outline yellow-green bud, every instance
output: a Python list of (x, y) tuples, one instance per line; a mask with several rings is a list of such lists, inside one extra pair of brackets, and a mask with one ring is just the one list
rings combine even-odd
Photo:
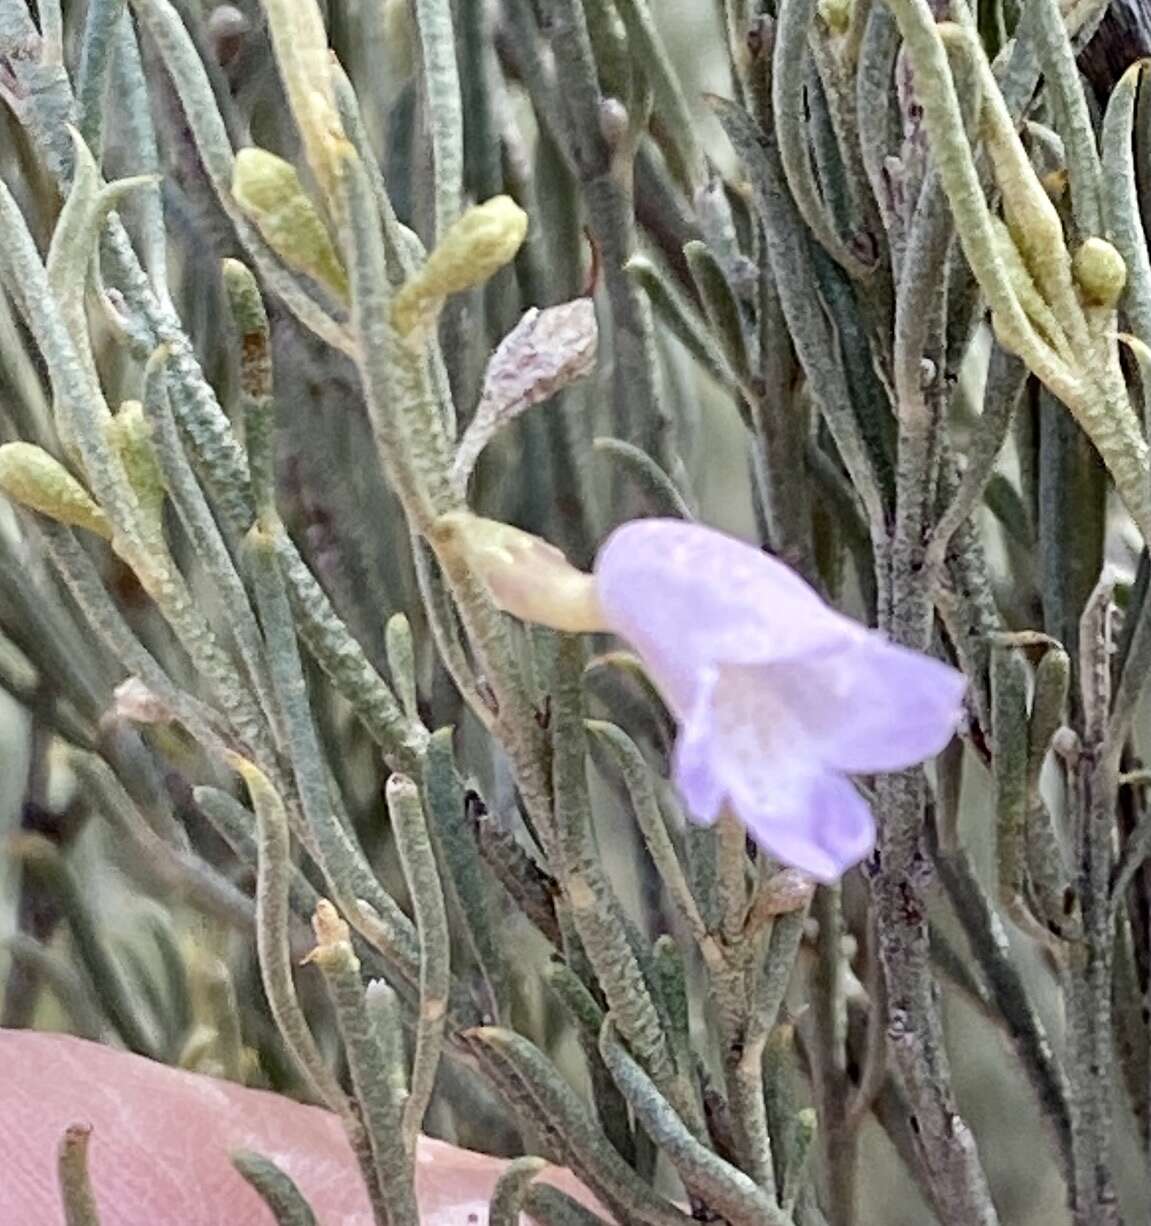
[(256, 226), (263, 237), (288, 266), (320, 283), (342, 301), (348, 298), (347, 276), (322, 216), (304, 189), (294, 166), (266, 150), (250, 145), (236, 154), (231, 192), (240, 208)]
[(528, 216), (509, 196), (501, 195), (468, 209), (449, 229), (431, 253), (423, 267), (397, 294), (393, 308), (393, 324), (402, 337), (430, 325), (446, 297), (483, 283), (513, 259), (523, 242), (528, 226)]
[(328, 215), (338, 220), (342, 203), (340, 186), (344, 160), (351, 148), (342, 127), (336, 96), (333, 57), (318, 0), (264, 0), (259, 7), (265, 16), (277, 67), (292, 118), (299, 134), (302, 151)]
[(817, 7), (820, 17), (831, 32), (840, 35), (845, 34), (849, 28), (853, 6), (852, 0), (819, 0)]
[(1069, 185), (1069, 176), (1066, 168), (1061, 167), (1043, 175), (1040, 180), (1044, 190), (1053, 202), (1057, 202), (1063, 199), (1067, 192)]
[(452, 512), (437, 519), (431, 540), (438, 553), (458, 556), (485, 582), (497, 607), (515, 617), (566, 632), (594, 632), (606, 629), (596, 595), (594, 578), (571, 565), (562, 552), (544, 540), (511, 526), (464, 512)]
[(233, 320), (242, 339), (255, 335), (266, 335), (268, 331), (268, 321), (258, 283), (254, 275), (245, 264), (235, 258), (225, 258), (222, 262), (222, 276)]
[(12, 442), (0, 446), (0, 490), (15, 502), (41, 513), (59, 522), (88, 529), (107, 539), (112, 537), (111, 525), (103, 511), (79, 482), (55, 458), (38, 446), (25, 442)]
[(129, 400), (123, 403), (119, 411), (105, 426), (106, 437), (118, 454), (143, 513), (156, 519), (161, 513), (166, 492), (163, 478), (151, 442), (149, 424), (144, 416), (141, 402)]
[(1088, 237), (1078, 249), (1073, 258), (1073, 275), (1086, 303), (1109, 308), (1115, 307), (1126, 285), (1127, 275), (1126, 264), (1117, 249), (1107, 240), (1097, 237)]

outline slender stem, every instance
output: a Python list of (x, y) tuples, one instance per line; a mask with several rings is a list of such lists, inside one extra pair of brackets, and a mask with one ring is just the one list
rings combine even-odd
[(272, 1214), (278, 1226), (317, 1226), (317, 1219), (309, 1204), (292, 1179), (271, 1160), (259, 1154), (248, 1151), (242, 1151), (232, 1155), (232, 1163), (240, 1175), (257, 1191)]
[(1072, 1175), (1070, 1090), (1066, 1070), (1053, 1048), (1042, 1021), (1030, 999), (1019, 970), (1012, 959), (1007, 934), (977, 876), (966, 850), (940, 848), (935, 855), (941, 880), (970, 945), (973, 956), (989, 986), (1001, 1026), (1009, 1034), (1047, 1122), (1055, 1138), (1064, 1174), (1070, 1186)]
[(601, 94), (584, 11), (580, 0), (556, 0), (551, 4), (546, 33), (553, 51), (567, 135), (588, 210), (592, 233), (598, 248), (611, 308), (615, 349), (613, 368), (613, 405), (620, 431), (648, 452), (674, 479), (677, 475), (670, 419), (659, 391), (650, 306), (624, 269), (636, 248), (633, 196), (634, 140), (626, 130), (632, 121), (619, 100), (606, 98)]
[(377, 1226), (419, 1226), (419, 1212), (415, 1197), (413, 1160), (402, 1140), (403, 1095), (396, 1084), (395, 1069), (385, 1061), (389, 1047), (380, 1041), (377, 1023), (368, 1006), (358, 960), (352, 948), (349, 930), (330, 903), (322, 899), (313, 918), (318, 942), (309, 959), (320, 967), (334, 1006), (355, 1093), (374, 1160), (369, 1186)]
[(811, 135), (806, 122), (805, 77), (809, 62), (808, 39), (817, 8), (815, 0), (786, 0), (778, 7), (772, 77), (773, 112), (781, 160), (796, 205), (804, 221), (821, 244), (852, 277), (863, 277), (869, 271), (867, 265), (839, 236), (832, 213), (820, 195), (809, 151)]
[(261, 978), (274, 1020), (287, 1046), (315, 1095), (341, 1116), (355, 1148), (357, 1135), (362, 1131), (335, 1076), (322, 1056), (297, 997), (292, 970), (289, 893), (293, 870), (288, 819), (281, 800), (266, 777), (252, 764), (237, 759), (235, 764), (249, 788), (258, 824), (258, 864), (256, 894), (256, 939)]
[(404, 1107), (402, 1126), (406, 1148), (414, 1156), (416, 1141), (433, 1092), (443, 1043), (451, 979), (449, 934), (443, 894), (424, 811), (417, 786), (405, 776), (393, 775), (387, 786), (387, 802), (405, 876), (413, 903), (420, 954), (419, 1007), (416, 1029), (416, 1043), (407, 1102)]
[(1071, 1083), (1073, 1164), (1072, 1213), (1075, 1226), (1119, 1226), (1122, 1220), (1111, 1168), (1113, 1038), (1111, 1013), (1114, 928), (1110, 897), (1113, 829), (1117, 781), (1115, 768), (1102, 751), (1110, 703), (1111, 583), (1101, 582), (1089, 602), (1080, 624), (1080, 678), (1083, 712), (1082, 746), (1070, 763), (1077, 890), (1083, 911), (1083, 940), (1072, 945), (1067, 962), (1065, 978), (1068, 1021), (1068, 1063)]
[(1057, 116), (1058, 129), (1066, 148), (1072, 206), (1076, 224), (1083, 238), (1103, 234), (1102, 185), (1102, 169), (1093, 124), (1071, 41), (1059, 0), (1037, 0), (1033, 7), (1036, 17), (1036, 50), (1048, 84), (1047, 91)]
[(92, 1129), (88, 1124), (72, 1124), (65, 1130), (58, 1149), (57, 1172), (64, 1208), (65, 1226), (99, 1226), (100, 1218), (88, 1171), (88, 1152)]
[(819, 1124), (819, 1137), (827, 1180), (828, 1201), (827, 1210), (830, 1226), (853, 1226), (857, 1216), (856, 1173), (858, 1150), (858, 1130), (849, 1125), (850, 1083), (847, 1074), (845, 980), (842, 949), (843, 921), (839, 888), (821, 887), (815, 893), (813, 913), (819, 925), (817, 956), (811, 983), (813, 1014), (813, 1069)]
[(786, 1226), (786, 1219), (773, 1198), (740, 1170), (721, 1159), (696, 1139), (622, 1043), (609, 1018), (601, 1032), (600, 1050), (605, 1062), (648, 1133), (668, 1156), (689, 1189), (711, 1208), (735, 1222), (760, 1222), (767, 1226)]
[[(916, 1147), (935, 1201), (948, 1225), (993, 1226), (998, 1220), (972, 1135), (955, 1102), (936, 985), (931, 970), (927, 899), (931, 870), (923, 842), (927, 783), (920, 769), (879, 777), (876, 786), (880, 819), (877, 862), (870, 883), (888, 1002), (888, 1037), (894, 1063), (901, 1075), (917, 1122)], [(931, 650), (933, 626), (933, 586), (924, 562), (939, 460), (942, 402), (938, 373), (929, 397), (917, 375), (923, 356), (940, 357), (941, 335), (939, 328), (921, 329), (911, 321), (897, 341), (900, 353), (896, 366), (899, 431), (895, 525), (889, 541), (874, 541), (880, 556), (881, 627), (895, 643), (923, 652)], [(954, 130), (961, 137), (964, 128), (952, 90)], [(909, 51), (919, 31), (911, 22), (903, 28)], [(947, 75), (946, 58), (940, 46), (938, 71)], [(903, 26), (902, 0), (894, 9)], [(921, 90), (925, 112), (931, 107)]]
[(616, 725), (600, 721), (587, 721), (587, 728), (612, 754), (623, 776), (635, 816), (655, 866), (676, 908), (709, 965), (715, 966), (720, 956), (717, 944), (700, 912), (668, 830), (651, 782), (649, 770), (634, 742)]
[(526, 1196), (534, 1179), (547, 1165), (543, 1159), (532, 1156), (524, 1156), (515, 1160), (508, 1165), (497, 1180), (488, 1209), (488, 1226), (519, 1226)]
[(98, 0), (88, 6), (85, 19), (76, 94), (80, 115), (80, 130), (87, 144), (98, 157), (101, 149), (103, 119), (106, 107), (104, 95), (108, 80), (109, 65), (113, 55), (114, 36), (125, 7), (125, 0)]
[[(434, 185), (433, 194), (434, 218), (431, 236), (433, 243), (441, 238), (458, 216), (462, 196), (464, 164), (464, 120), (451, 5), (448, 0), (418, 0), (414, 6), (419, 40), (421, 77), (430, 125)], [(471, 52), (479, 56), (479, 48)]]
[[(257, 528), (249, 534), (248, 547), (267, 656), (287, 753), (304, 820), (296, 829), (320, 867), (331, 892), (360, 933), (383, 953), (410, 982), (418, 977), (417, 941), (411, 924), (379, 882), (349, 830), (334, 812), (331, 792), (300, 661), (294, 625), (276, 558), (275, 537)], [(272, 525), (276, 535), (283, 532), (282, 526)], [(371, 913), (360, 904), (366, 902)]]

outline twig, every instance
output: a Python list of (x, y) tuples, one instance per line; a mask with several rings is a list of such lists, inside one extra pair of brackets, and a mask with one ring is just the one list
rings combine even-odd
[(88, 1163), (88, 1149), (93, 1127), (88, 1124), (72, 1124), (65, 1131), (58, 1149), (57, 1171), (61, 1194), (64, 1204), (66, 1226), (99, 1226), (100, 1218), (89, 1178)]

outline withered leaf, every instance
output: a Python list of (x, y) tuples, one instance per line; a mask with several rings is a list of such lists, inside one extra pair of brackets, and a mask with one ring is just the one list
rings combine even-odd
[(497, 347), (488, 363), (478, 407), (459, 445), (453, 468), (453, 479), (459, 489), (464, 490), (480, 453), (497, 431), (524, 411), (593, 371), (597, 355), (598, 333), (592, 298), (582, 297), (542, 310), (531, 307)]

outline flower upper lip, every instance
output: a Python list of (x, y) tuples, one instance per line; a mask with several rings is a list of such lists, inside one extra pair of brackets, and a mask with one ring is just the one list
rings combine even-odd
[(650, 519), (629, 522), (613, 532), (599, 552), (595, 568), (599, 604), (611, 628), (637, 648), (675, 713), (684, 718), (694, 699), (694, 678), (705, 667), (718, 664), (763, 664), (828, 651), (869, 632), (826, 605), (800, 577), (774, 558), (720, 532), (678, 520)]

